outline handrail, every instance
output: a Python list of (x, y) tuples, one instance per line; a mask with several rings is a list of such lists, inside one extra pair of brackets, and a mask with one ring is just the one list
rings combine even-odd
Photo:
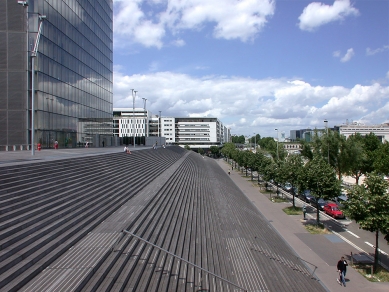
[(162, 248), (140, 237), (129, 231), (125, 230), (123, 230), (123, 232), (129, 234), (134, 237), (168, 254), (182, 261), (211, 275), (217, 278), (234, 286), (243, 291), (247, 292), (247, 289), (243, 288), (236, 284), (228, 280), (209, 271), (186, 260)]

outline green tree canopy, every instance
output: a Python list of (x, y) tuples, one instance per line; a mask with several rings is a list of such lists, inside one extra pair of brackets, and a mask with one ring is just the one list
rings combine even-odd
[(293, 207), (295, 207), (295, 188), (297, 188), (300, 182), (303, 173), (303, 169), (304, 165), (302, 158), (300, 155), (289, 155), (284, 162), (280, 164), (280, 173), (279, 171), (281, 183), (285, 183), (288, 182), (292, 185)]
[(245, 142), (245, 136), (243, 135), (239, 135), (241, 136), (232, 136), (232, 142), (235, 143), (240, 144), (244, 144)]
[(386, 141), (385, 143), (381, 144), (377, 150), (375, 152), (375, 157), (374, 161), (373, 166), (376, 171), (380, 173), (388, 176), (389, 174), (389, 143)]
[(367, 174), (363, 185), (355, 185), (352, 189), (348, 191), (348, 199), (345, 203), (344, 212), (359, 224), (361, 228), (368, 231), (375, 232), (376, 238), (374, 264), (374, 271), (378, 270), (377, 269), (379, 259), (378, 248), (378, 240), (380, 231), (385, 234), (387, 234), (389, 229), (389, 202), (388, 183), (382, 176), (374, 172)]
[[(337, 196), (340, 192), (340, 183), (336, 176), (336, 173), (332, 167), (325, 161), (321, 155), (314, 155), (313, 159), (307, 163), (305, 165), (301, 174), (300, 181), (301, 186), (305, 189), (310, 190), (312, 195), (317, 199), (322, 198), (325, 200), (331, 199)], [(319, 215), (319, 208), (317, 208), (317, 224), (320, 220)]]

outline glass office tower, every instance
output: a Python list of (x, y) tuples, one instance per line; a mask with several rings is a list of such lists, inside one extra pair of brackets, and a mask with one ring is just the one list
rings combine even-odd
[[(40, 143), (44, 147), (53, 147), (53, 142), (58, 140), (60, 147), (74, 147), (88, 141), (93, 146), (109, 145), (112, 137), (113, 87), (113, 0), (30, 0), (26, 1), (0, 0), (0, 63), (0, 147), (16, 145), (24, 147), (31, 145), (31, 131), (34, 130), (34, 144)], [(39, 42), (37, 53), (34, 59), (35, 65), (32, 69), (32, 57), (37, 38)], [(34, 90), (34, 113), (31, 112), (32, 87)], [(31, 76), (34, 70), (34, 86)], [(34, 117), (34, 129), (31, 122)], [(42, 28), (39, 33), (40, 24)]]

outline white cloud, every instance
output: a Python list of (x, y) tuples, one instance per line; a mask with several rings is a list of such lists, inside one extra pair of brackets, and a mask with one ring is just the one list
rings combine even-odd
[(328, 119), (331, 125), (340, 125), (348, 119), (355, 120), (362, 117), (371, 123), (380, 123), (388, 119), (387, 112), (377, 109), (389, 107), (389, 86), (385, 87), (377, 83), (367, 86), (363, 86), (358, 84), (351, 88), (339, 86), (315, 86), (303, 80), (290, 80), (282, 78), (257, 80), (248, 78), (217, 76), (205, 76), (201, 78), (192, 77), (188, 75), (169, 72), (158, 72), (154, 74), (125, 76), (118, 72), (114, 72), (114, 107), (124, 107), (132, 103), (131, 88), (138, 90), (138, 98), (136, 106), (143, 106), (141, 97), (147, 98), (147, 107), (153, 114), (161, 110), (164, 116), (210, 116), (219, 118), (225, 125), (233, 127), (233, 133), (257, 132), (263, 135), (274, 135), (274, 128), (278, 128), (288, 136), (291, 129), (323, 127), (323, 119)]
[(351, 48), (347, 50), (346, 54), (342, 57), (341, 58), (341, 53), (342, 52), (338, 51), (333, 52), (333, 56), (339, 58), (340, 58), (341, 63), (342, 62), (347, 62), (351, 60), (351, 59), (355, 54), (353, 48)]
[(359, 11), (353, 7), (349, 0), (335, 0), (332, 6), (317, 2), (310, 3), (307, 7), (305, 7), (302, 13), (299, 17), (299, 28), (302, 30), (313, 31), (319, 27), (326, 24), (331, 22), (343, 20), (347, 16), (352, 15), (356, 16), (359, 15)]
[(349, 48), (351, 49), (348, 49), (345, 55), (341, 58), (341, 62), (347, 62), (354, 56), (354, 52), (353, 48)]
[(384, 45), (383, 47), (379, 48), (373, 50), (369, 48), (366, 49), (366, 55), (371, 56), (371, 55), (375, 55), (375, 54), (384, 52), (389, 50), (389, 45)]
[(172, 43), (174, 46), (181, 47), (185, 46), (185, 41), (181, 39), (176, 39), (178, 40), (174, 40)]
[(340, 51), (335, 51), (334, 53), (333, 51), (333, 56), (336, 57), (340, 57), (341, 53)]
[[(153, 47), (161, 48), (163, 45), (164, 38), (168, 32), (174, 35), (183, 30), (200, 30), (207, 25), (213, 25), (213, 35), (215, 38), (230, 39), (238, 39), (244, 42), (254, 39), (267, 23), (267, 18), (274, 14), (275, 6), (275, 0), (189, 0), (183, 1), (179, 0), (159, 1), (135, 0), (133, 1), (115, 1), (114, 28), (115, 38), (120, 39), (115, 42), (123, 44), (134, 42), (139, 43), (147, 47)], [(145, 2), (150, 9), (144, 12), (140, 9)], [(186, 43), (182, 40), (178, 40), (175, 44), (180, 46)]]

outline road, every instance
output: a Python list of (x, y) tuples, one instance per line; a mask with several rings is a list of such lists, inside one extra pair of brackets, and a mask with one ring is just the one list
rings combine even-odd
[[(326, 227), (343, 240), (348, 243), (360, 252), (367, 254), (366, 260), (371, 260), (373, 262), (375, 250), (375, 232), (370, 232), (359, 228), (359, 225), (353, 220), (347, 218), (343, 219), (334, 219), (320, 210), (320, 220)], [(389, 270), (389, 246), (382, 233), (380, 233), (379, 236), (378, 245), (380, 254), (379, 259), (382, 266)], [(316, 219), (316, 208), (310, 205), (307, 205), (307, 215), (309, 218)], [(297, 197), (295, 197), (295, 205), (301, 207), (306, 203)], [(292, 198), (291, 194), (279, 188), (279, 191), (286, 196)], [(273, 184), (274, 189), (277, 188)]]

